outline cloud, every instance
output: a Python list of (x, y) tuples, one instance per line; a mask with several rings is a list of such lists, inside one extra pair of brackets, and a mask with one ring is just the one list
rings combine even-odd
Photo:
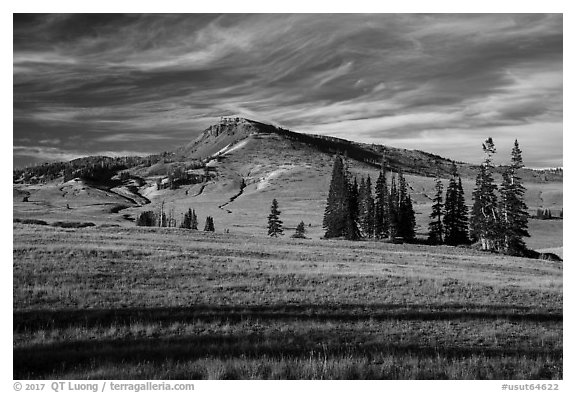
[(146, 134), (138, 133), (129, 134), (127, 133), (121, 133), (117, 134), (107, 135), (102, 137), (96, 138), (97, 141), (102, 142), (137, 142), (149, 140), (154, 140), (171, 139), (171, 136), (167, 135)]
[[(479, 135), (525, 129), (530, 136), (539, 124), (562, 124), (563, 86), (563, 19), (561, 14), (449, 14), (417, 15), (411, 14), (263, 15), (73, 15), (15, 15), (14, 24), (13, 78), (14, 82), (14, 136), (32, 141), (60, 139), (62, 152), (75, 146), (66, 144), (73, 132), (82, 134), (87, 150), (130, 149), (142, 150), (175, 148), (186, 143), (221, 116), (236, 114), (285, 126), (295, 130), (317, 132), (352, 139), (399, 145), (408, 142), (451, 156), (450, 151), (439, 147), (446, 142), (444, 130), (458, 130), (461, 139), (474, 146)], [(524, 143), (525, 163), (531, 163), (531, 156), (542, 155), (535, 135)], [(555, 132), (548, 154), (562, 165), (561, 133)]]

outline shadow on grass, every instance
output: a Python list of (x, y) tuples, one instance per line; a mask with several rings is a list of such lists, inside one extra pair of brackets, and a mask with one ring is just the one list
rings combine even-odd
[(257, 334), (214, 334), (198, 336), (160, 338), (145, 338), (114, 340), (81, 340), (62, 343), (33, 345), (29, 347), (14, 349), (14, 379), (32, 378), (37, 379), (55, 372), (64, 373), (71, 368), (76, 369), (97, 364), (122, 364), (143, 362), (160, 363), (196, 360), (209, 357), (223, 359), (296, 359), (327, 358), (334, 357), (376, 359), (385, 356), (413, 357), (414, 359), (433, 358), (446, 358), (458, 361), (474, 356), (488, 358), (498, 361), (506, 357), (539, 360), (544, 359), (558, 361), (562, 359), (562, 349), (480, 347), (476, 346), (440, 346), (409, 344), (398, 344), (387, 342), (374, 342), (374, 337), (364, 336), (360, 333), (353, 336), (329, 337), (304, 333), (274, 336)]
[(13, 328), (15, 332), (80, 326), (87, 327), (100, 326), (104, 327), (113, 325), (140, 322), (145, 323), (150, 322), (163, 323), (205, 321), (219, 321), (236, 322), (246, 320), (275, 321), (284, 321), (297, 320), (347, 322), (370, 320), (412, 320), (425, 321), (458, 320), (497, 320), (543, 322), (563, 322), (562, 310), (537, 310), (527, 307), (473, 304), (427, 305), (378, 304), (368, 305), (357, 305), (303, 304), (291, 305), (279, 304), (275, 305), (240, 306), (218, 305), (198, 305), (186, 307), (139, 308), (65, 310), (47, 310), (17, 311), (13, 313)]

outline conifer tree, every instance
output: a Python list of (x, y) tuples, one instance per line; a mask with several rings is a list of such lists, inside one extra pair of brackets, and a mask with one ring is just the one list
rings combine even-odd
[(444, 207), (442, 194), (443, 192), (443, 185), (440, 178), (438, 177), (435, 184), (435, 190), (436, 192), (433, 201), (432, 208), (432, 212), (430, 215), (431, 220), (429, 224), (429, 235), (428, 239), (431, 244), (442, 244), (444, 240), (444, 228), (442, 220), (443, 216), (443, 209)]
[(457, 245), (458, 221), (457, 213), (458, 205), (458, 186), (456, 179), (457, 174), (455, 165), (454, 164), (451, 178), (450, 178), (446, 192), (444, 207), (444, 213), (443, 222), (445, 234), (444, 238), (444, 242), (449, 245)]
[(357, 180), (358, 179), (354, 178), (354, 182), (350, 183), (349, 190), (349, 208), (351, 217), (354, 222), (358, 222), (359, 212), (359, 190)]
[(412, 200), (410, 195), (407, 195), (405, 199), (404, 204), (402, 211), (402, 219), (405, 224), (402, 235), (404, 239), (409, 241), (414, 240), (415, 236), (416, 221), (415, 220), (415, 212), (414, 212)]
[(452, 173), (446, 193), (443, 224), (445, 233), (444, 242), (450, 245), (468, 244), (468, 209), (465, 202), (465, 197), (462, 185), (461, 178), (459, 177), (456, 165), (453, 162), (452, 169)]
[(366, 213), (367, 209), (366, 204), (367, 195), (366, 183), (364, 177), (361, 177), (360, 183), (358, 189), (358, 221), (362, 235), (366, 237)]
[(303, 221), (301, 221), (296, 228), (295, 233), (291, 236), (294, 238), (306, 238), (305, 235), (306, 230), (305, 229), (305, 225)]
[(190, 223), (190, 228), (194, 230), (197, 230), (198, 228), (198, 219), (194, 209), (192, 211)]
[(187, 212), (184, 215), (183, 222), (182, 220), (181, 228), (187, 229), (191, 229), (191, 225), (192, 213), (191, 209), (189, 208)]
[(280, 213), (281, 213), (278, 209), (278, 203), (276, 199), (273, 199), (271, 207), (271, 211), (268, 217), (268, 235), (272, 237), (277, 237), (283, 234), (282, 222), (279, 218)]
[(394, 240), (398, 235), (399, 218), (398, 211), (398, 192), (396, 184), (396, 180), (394, 176), (392, 176), (391, 183), (390, 192), (388, 196), (388, 205), (389, 209), (388, 211), (389, 233), (389, 239)]
[(469, 243), (469, 239), (468, 208), (465, 201), (465, 196), (460, 176), (458, 176), (457, 196), (456, 201), (456, 244), (465, 244)]
[(500, 226), (499, 228), (500, 220), (498, 213), (498, 201), (495, 193), (497, 188), (492, 175), (493, 169), (492, 156), (496, 151), (492, 138), (490, 136), (483, 145), (483, 149), (485, 154), (485, 160), (481, 165), (477, 176), (473, 196), (474, 202), (471, 214), (471, 234), (473, 238), (480, 241), (483, 250), (499, 250)]
[(336, 237), (347, 236), (350, 229), (352, 219), (349, 204), (350, 200), (349, 195), (349, 186), (342, 159), (340, 156), (336, 156), (333, 167), (332, 176), (325, 211), (323, 222), (323, 226), (326, 231), (325, 238), (332, 238)]
[(366, 191), (364, 203), (364, 214), (363, 218), (362, 225), (363, 230), (366, 237), (371, 238), (374, 236), (374, 217), (375, 205), (373, 196), (372, 191), (371, 179), (368, 174), (366, 181)]
[(384, 213), (382, 199), (385, 198), (387, 199), (387, 195), (383, 195), (382, 173), (380, 173), (376, 182), (375, 186), (374, 209), (374, 236), (376, 239), (380, 239), (383, 237), (383, 233)]
[(380, 239), (388, 237), (389, 227), (389, 202), (388, 189), (385, 168), (383, 164), (380, 173), (376, 183), (375, 201), (374, 232), (376, 238)]
[[(511, 164), (503, 174), (503, 181), (500, 189), (501, 199), (500, 209), (502, 218), (503, 250), (507, 253), (514, 255), (521, 255), (526, 251), (526, 247), (523, 237), (529, 237), (528, 228), (528, 209), (524, 201), (525, 189), (518, 175), (518, 171), (524, 166), (519, 146), (516, 139), (511, 155)], [(549, 216), (551, 219), (551, 212)]]
[(397, 220), (397, 226), (398, 236), (399, 236), (406, 240), (412, 240), (415, 236), (415, 221), (414, 212), (411, 199), (407, 191), (407, 184), (403, 175), (400, 171), (398, 177), (397, 212), (396, 210)]
[(206, 219), (205, 224), (204, 231), (209, 231), (214, 232), (215, 230), (213, 219), (210, 215)]

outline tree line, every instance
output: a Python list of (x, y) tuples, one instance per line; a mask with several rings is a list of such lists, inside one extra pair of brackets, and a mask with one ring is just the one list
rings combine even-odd
[[(461, 245), (478, 242), (483, 250), (495, 251), (515, 255), (525, 255), (528, 251), (523, 238), (528, 237), (528, 209), (524, 201), (525, 188), (522, 183), (519, 173), (524, 166), (520, 148), (516, 139), (511, 154), (511, 160), (502, 173), (502, 184), (498, 187), (495, 183), (493, 157), (496, 151), (492, 138), (488, 138), (482, 145), (485, 156), (476, 176), (472, 208), (469, 214), (461, 179), (454, 163), (445, 193), (441, 179), (436, 179), (428, 232), (428, 243), (433, 244)], [(411, 196), (407, 191), (409, 187), (401, 171), (392, 174), (388, 185), (387, 167), (383, 163), (373, 191), (371, 176), (361, 177), (359, 185), (356, 177), (352, 178), (341, 156), (335, 157), (323, 223), (326, 238), (341, 238), (356, 240), (361, 238), (392, 239), (400, 238), (407, 242), (415, 239), (415, 220)]]
[(164, 162), (170, 162), (171, 156), (169, 152), (156, 155), (150, 155), (146, 157), (131, 156), (119, 157), (92, 156), (75, 159), (68, 162), (58, 162), (41, 164), (22, 169), (13, 169), (13, 182), (34, 184), (47, 182), (62, 177), (65, 182), (76, 178), (81, 178), (85, 180), (102, 181), (109, 181), (117, 172), (139, 166), (150, 166), (161, 161)]
[[(157, 227), (178, 227), (176, 218), (175, 218), (173, 209), (171, 209), (166, 212), (163, 202), (157, 212), (151, 210), (142, 212), (137, 217), (136, 222), (136, 226)], [(198, 230), (199, 221), (195, 210), (189, 208), (184, 214), (181, 222), (179, 226), (180, 228), (187, 229)], [(214, 232), (215, 230), (213, 217), (207, 216), (205, 221), (204, 230), (208, 232)]]
[(528, 209), (524, 201), (525, 188), (519, 176), (519, 171), (524, 167), (520, 148), (516, 139), (511, 154), (511, 163), (504, 168), (501, 186), (496, 185), (493, 175), (495, 171), (492, 157), (497, 152), (492, 138), (488, 138), (482, 145), (485, 157), (479, 168), (472, 195), (473, 203), (468, 224), (468, 211), (465, 201), (461, 180), (454, 165), (444, 201), (442, 197), (442, 181), (436, 178), (436, 183), (429, 226), (429, 242), (433, 244), (448, 244), (453, 245), (479, 242), (482, 250), (502, 252), (512, 255), (527, 255), (527, 248), (523, 238), (530, 236), (528, 232)]
[(536, 214), (532, 217), (534, 218), (542, 220), (552, 219), (559, 218), (563, 218), (563, 209), (561, 209), (557, 216), (553, 216), (551, 209), (547, 209), (537, 208)]
[(433, 199), (432, 210), (430, 217), (428, 240), (430, 244), (436, 245), (440, 244), (457, 245), (469, 243), (468, 217), (468, 208), (465, 201), (465, 195), (463, 190), (462, 183), (455, 164), (453, 164), (449, 184), (446, 190), (445, 199), (443, 199), (443, 184), (438, 177), (435, 182), (435, 194)]
[(382, 163), (380, 172), (373, 191), (371, 177), (362, 177), (359, 185), (356, 176), (353, 180), (340, 155), (335, 157), (329, 191), (323, 221), (325, 232), (324, 238), (344, 238), (350, 240), (357, 240), (361, 238), (391, 239), (401, 238), (408, 242), (415, 239), (415, 220), (412, 200), (408, 190), (408, 185), (402, 173), (395, 174), (391, 173), (390, 187), (388, 183), (386, 166)]
[(530, 236), (528, 232), (528, 209), (524, 201), (525, 188), (522, 183), (518, 173), (524, 166), (520, 148), (516, 139), (511, 152), (511, 161), (502, 174), (502, 182), (499, 188), (495, 183), (493, 175), (494, 167), (492, 156), (497, 152), (492, 138), (488, 138), (482, 146), (485, 156), (476, 178), (470, 222), (470, 233), (473, 241), (479, 241), (483, 250), (497, 251), (513, 255), (523, 255), (528, 251), (523, 238)]

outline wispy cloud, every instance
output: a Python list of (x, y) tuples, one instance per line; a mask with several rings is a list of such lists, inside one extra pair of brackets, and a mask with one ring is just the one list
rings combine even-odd
[[(187, 142), (222, 115), (237, 114), (305, 131), (424, 150), (456, 158), (460, 151), (453, 141), (467, 141), (471, 147), (490, 134), (516, 132), (524, 150), (526, 163), (536, 165), (553, 157), (557, 165), (562, 165), (562, 14), (391, 15), (387, 14), (359, 15), (216, 15), (16, 15), (14, 22), (14, 140), (61, 140), (59, 156), (75, 146), (71, 138), (81, 133), (86, 151), (137, 150), (148, 152), (170, 149)], [(545, 125), (547, 141), (554, 140), (549, 150), (540, 149), (541, 126)], [(446, 132), (459, 137), (446, 139)]]

